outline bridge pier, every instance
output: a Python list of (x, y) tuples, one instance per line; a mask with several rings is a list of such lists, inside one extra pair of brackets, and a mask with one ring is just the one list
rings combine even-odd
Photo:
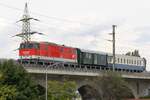
[(140, 97), (149, 96), (150, 94), (150, 80), (146, 80), (142, 79), (138, 80), (140, 79), (126, 79), (126, 81), (127, 81), (129, 86), (128, 86), (131, 90), (135, 98), (138, 99)]

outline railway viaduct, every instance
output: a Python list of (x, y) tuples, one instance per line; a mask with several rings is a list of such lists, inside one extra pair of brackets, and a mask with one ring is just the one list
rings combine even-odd
[[(59, 80), (57, 81), (71, 80), (75, 81), (77, 84), (77, 90), (79, 90), (86, 86), (87, 86), (91, 87), (91, 91), (92, 89), (92, 81), (95, 77), (103, 75), (104, 73), (108, 71), (108, 68), (107, 70), (103, 69), (104, 70), (98, 69), (100, 70), (93, 69), (79, 68), (68, 66), (70, 67), (65, 67), (64, 64), (60, 64), (53, 66), (52, 65), (48, 66), (40, 66), (28, 64), (23, 64), (24, 68), (32, 75), (35, 80), (36, 81), (43, 86), (45, 86), (46, 81), (45, 75), (46, 77), (46, 72), (47, 74), (48, 80)], [(129, 87), (131, 90), (135, 98), (140, 98), (138, 97), (146, 96), (150, 95), (150, 73), (146, 72), (140, 73), (122, 72), (117, 72), (120, 73), (123, 78), (129, 83)], [(97, 87), (96, 91), (99, 91), (99, 88)], [(81, 96), (83, 96), (82, 93)]]

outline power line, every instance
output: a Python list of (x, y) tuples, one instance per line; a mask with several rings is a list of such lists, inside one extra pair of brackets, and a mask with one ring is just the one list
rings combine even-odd
[(23, 9), (18, 8), (14, 7), (1, 3), (0, 4), (1, 6), (6, 7), (12, 9), (18, 10), (22, 11)]
[[(53, 19), (60, 21), (72, 23), (78, 23), (82, 25), (91, 26), (93, 25), (91, 24), (87, 24), (76, 21), (73, 21), (65, 19), (54, 17), (52, 17), (41, 14), (33, 12), (31, 13), (33, 14), (41, 16), (48, 18)], [(0, 2), (0, 6), (6, 7), (12, 9), (16, 10), (23, 11), (23, 9), (21, 9), (14, 7), (1, 3)], [(52, 27), (48, 25), (50, 24), (47, 24), (42, 21), (39, 21), (44, 24), (46, 25), (43, 25), (48, 27), (46, 28), (55, 28), (53, 29), (58, 28), (64, 31), (68, 31), (61, 28), (54, 26), (56, 27)], [(38, 28), (38, 29), (42, 29), (40, 28), (42, 27)]]
[[(89, 26), (90, 25), (91, 27), (92, 24), (83, 23), (78, 21), (74, 21), (66, 19), (55, 17), (44, 15), (39, 13), (33, 12), (30, 13), (33, 14), (38, 15), (43, 17), (57, 20), (71, 23), (78, 23), (84, 25), (88, 25)], [(6, 7), (12, 9), (20, 11), (22, 11), (24, 10), (16, 7), (15, 7), (2, 3), (0, 3), (0, 6)]]

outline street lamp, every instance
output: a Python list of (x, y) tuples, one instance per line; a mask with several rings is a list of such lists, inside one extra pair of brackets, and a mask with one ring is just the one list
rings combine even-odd
[(46, 85), (46, 95), (45, 100), (48, 100), (47, 96), (48, 92), (47, 85), (47, 71), (49, 67), (53, 67), (54, 66), (62, 63), (63, 62), (58, 62), (56, 63), (55, 63), (46, 67), (45, 74), (46, 74), (45, 79), (46, 83), (45, 81)]

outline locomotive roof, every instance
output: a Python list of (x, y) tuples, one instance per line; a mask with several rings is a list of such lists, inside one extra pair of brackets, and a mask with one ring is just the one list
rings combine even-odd
[[(28, 43), (40, 43), (53, 45), (59, 46), (63, 47), (61, 46), (70, 48), (74, 48), (76, 47), (67, 46), (63, 44), (62, 45), (60, 44), (56, 44), (58, 43), (51, 42), (39, 41), (40, 42), (35, 41), (31, 41)], [(26, 42), (23, 42), (20, 44), (24, 43)]]
[(74, 48), (76, 47), (67, 46), (63, 44), (61, 44), (63, 45), (52, 42), (38, 42), (40, 43), (44, 43), (52, 45), (61, 46), (70, 48)]

